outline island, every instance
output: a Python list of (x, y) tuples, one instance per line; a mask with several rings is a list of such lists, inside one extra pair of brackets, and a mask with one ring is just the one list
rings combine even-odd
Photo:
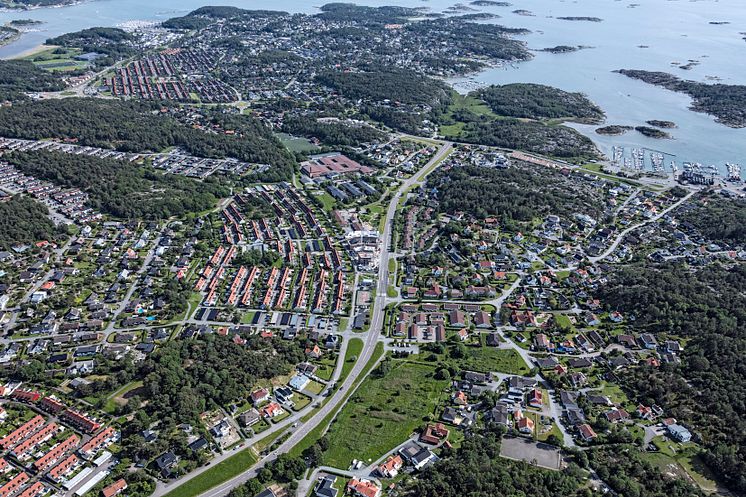
[(563, 16), (561, 17), (556, 17), (556, 19), (570, 21), (576, 21), (597, 22), (601, 22), (604, 20), (602, 19), (597, 17), (577, 16)]
[(643, 135), (650, 138), (659, 139), (670, 139), (671, 137), (669, 134), (656, 128), (645, 126), (636, 126), (634, 129)]
[(746, 127), (746, 85), (709, 84), (688, 80), (684, 80), (668, 73), (640, 70), (621, 69), (616, 72), (631, 78), (638, 79), (644, 82), (689, 95), (693, 100), (691, 107), (693, 111), (710, 114), (716, 117), (716, 121), (727, 126), (737, 128)]
[(609, 136), (620, 136), (633, 129), (634, 128), (630, 126), (618, 125), (609, 125), (597, 128), (594, 130), (597, 134)]
[(593, 47), (582, 45), (573, 46), (565, 45), (557, 45), (557, 46), (546, 48), (539, 50), (539, 51), (551, 53), (556, 54), (570, 53), (586, 49), (593, 48)]
[(508, 2), (501, 1), (485, 0), (475, 0), (469, 3), (475, 6), (484, 6), (482, 7), (491, 6), (497, 6), (506, 7), (512, 5)]
[(677, 127), (676, 123), (672, 122), (673, 121), (659, 120), (649, 120), (645, 122), (651, 126), (659, 128), (669, 129)]

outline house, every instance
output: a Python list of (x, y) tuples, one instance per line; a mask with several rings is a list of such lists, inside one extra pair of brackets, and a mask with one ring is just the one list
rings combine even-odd
[(285, 412), (280, 405), (275, 402), (272, 402), (263, 408), (262, 408), (260, 412), (263, 417), (268, 418), (273, 418), (281, 415)]
[(262, 388), (251, 393), (250, 397), (253, 404), (255, 406), (269, 400), (270, 396), (268, 389)]
[(156, 458), (155, 462), (157, 466), (160, 470), (162, 475), (166, 476), (170, 475), (171, 470), (178, 462), (178, 457), (172, 452), (165, 452)]
[(428, 444), (435, 445), (448, 438), (449, 434), (449, 430), (441, 423), (435, 423), (437, 424), (430, 423), (426, 427), (422, 433), (419, 438), (420, 441)]
[(289, 382), (290, 387), (297, 391), (302, 391), (307, 387), (311, 380), (306, 376), (302, 374), (295, 374)]
[(534, 339), (535, 345), (538, 350), (551, 350), (551, 342), (545, 334), (537, 334)]
[(615, 408), (609, 411), (604, 414), (608, 421), (612, 423), (616, 423), (622, 421), (629, 420), (630, 416), (628, 412), (622, 408)]
[(464, 392), (459, 390), (460, 391), (455, 392), (452, 397), (452, 401), (457, 405), (466, 405), (468, 404), (468, 400), (467, 396)]
[(528, 434), (533, 433), (534, 427), (534, 421), (529, 417), (521, 417), (517, 423), (517, 427), (520, 432)]
[(451, 327), (462, 328), (466, 326), (464, 314), (461, 310), (454, 310), (449, 312), (449, 320)]
[(642, 419), (649, 420), (654, 418), (654, 416), (652, 408), (641, 404), (639, 404), (635, 412), (636, 416)]
[(684, 427), (680, 425), (676, 424), (672, 424), (667, 427), (667, 432), (670, 437), (678, 442), (685, 443), (690, 441), (693, 435)]
[(622, 345), (628, 348), (635, 348), (637, 347), (637, 343), (635, 339), (632, 335), (624, 334), (622, 334), (617, 337), (618, 342)]
[(640, 342), (645, 349), (654, 350), (656, 349), (658, 344), (656, 339), (653, 334), (648, 333), (644, 333), (639, 336)]
[(464, 372), (464, 380), (468, 381), (468, 382), (480, 384), (484, 384), (488, 383), (492, 381), (492, 375), (489, 373), (483, 373), (468, 371)]
[(574, 372), (569, 375), (570, 382), (575, 388), (579, 388), (587, 384), (587, 378), (585, 374), (581, 372)]
[(378, 466), (377, 470), (379, 474), (385, 478), (395, 478), (403, 465), (403, 461), (401, 456), (397, 454), (388, 457), (383, 463)]
[(324, 477), (319, 479), (314, 489), (315, 495), (319, 497), (337, 497), (338, 491), (334, 486), (338, 477), (332, 475), (328, 475)]
[(204, 449), (209, 446), (209, 442), (203, 437), (201, 437), (196, 440), (192, 442), (188, 445), (188, 448), (194, 452), (197, 452)]
[(252, 426), (257, 423), (260, 419), (260, 413), (254, 408), (252, 408), (242, 413), (238, 416), (238, 420), (243, 426), (248, 427)]
[(535, 388), (529, 392), (528, 397), (528, 404), (532, 407), (539, 409), (543, 407), (543, 395), (541, 390)]
[(348, 483), (346, 488), (352, 495), (360, 497), (379, 497), (381, 493), (381, 488), (376, 485), (375, 483), (370, 480), (364, 479), (352, 478)]
[(508, 408), (506, 404), (502, 403), (498, 403), (494, 408), (488, 411), (485, 415), (485, 419), (494, 423), (508, 427), (509, 425), (509, 419)]
[(436, 456), (429, 449), (425, 448), (414, 442), (411, 442), (400, 449), (399, 454), (411, 464), (416, 470), (420, 470), (436, 460)]
[(583, 441), (587, 442), (591, 441), (597, 437), (597, 435), (590, 425), (584, 423), (578, 426), (578, 431)]
[(462, 424), (464, 420), (463, 416), (461, 414), (458, 410), (451, 407), (446, 407), (441, 417), (442, 420), (453, 425), (458, 426)]
[(480, 311), (474, 314), (474, 323), (477, 328), (488, 328), (491, 326), (491, 322), (490, 315), (486, 312)]
[(103, 497), (112, 497), (116, 496), (120, 494), (127, 489), (127, 484), (124, 479), (120, 479), (108, 486), (103, 489), (102, 492)]

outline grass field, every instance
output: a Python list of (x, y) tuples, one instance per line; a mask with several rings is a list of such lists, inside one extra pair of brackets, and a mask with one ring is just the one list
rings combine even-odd
[(246, 448), (214, 466), (213, 467), (167, 493), (164, 497), (194, 497), (226, 481), (244, 471), (257, 462), (257, 458), (250, 448)]
[[(331, 422), (337, 414), (336, 410), (327, 415), (314, 429), (309, 431), (301, 441), (292, 448), (288, 453), (292, 456), (299, 456), (306, 449), (312, 446), (324, 433)], [(370, 371), (376, 363), (384, 354), (383, 343), (379, 342), (376, 347), (370, 359), (366, 364), (361, 374), (360, 378), (356, 381), (355, 385), (359, 384), (361, 378), (365, 377)], [(350, 391), (351, 392), (355, 389), (354, 385)], [(308, 421), (304, 417), (303, 422)]]
[(324, 464), (346, 470), (353, 458), (372, 462), (403, 441), (418, 427), (423, 424), (423, 417), (429, 414), (436, 414), (436, 409), (445, 395), (444, 390), (448, 386), (448, 381), (441, 381), (433, 379), (434, 367), (395, 360), (392, 370), (382, 378), (370, 377), (365, 380), (358, 391), (350, 399), (331, 426), (327, 436), (330, 448), (324, 455)]
[(481, 372), (499, 372), (511, 374), (527, 374), (530, 370), (526, 363), (516, 351), (511, 349), (500, 349), (481, 345), (483, 346), (466, 347), (467, 357), (460, 359), (451, 359), (459, 369)]
[(278, 133), (276, 136), (286, 148), (292, 152), (308, 153), (317, 151), (320, 148), (311, 143), (305, 138), (291, 136), (285, 133)]
[[(342, 369), (339, 380), (340, 383), (344, 381), (351, 371), (361, 352), (364, 344), (362, 339), (358, 338), (352, 338), (349, 342), (344, 359), (344, 363)], [(355, 360), (351, 360), (354, 356)]]
[[(497, 117), (492, 111), (487, 104), (479, 99), (472, 96), (462, 95), (454, 92), (453, 100), (446, 113), (446, 117), (453, 118), (454, 112), (467, 111), (475, 114), (478, 116)], [(461, 122), (455, 122), (454, 124), (442, 126), (440, 130), (442, 135), (449, 136), (454, 136), (460, 134), (465, 124)]]

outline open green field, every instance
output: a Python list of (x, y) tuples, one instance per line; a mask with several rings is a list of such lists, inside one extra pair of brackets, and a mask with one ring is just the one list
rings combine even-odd
[(73, 58), (81, 54), (81, 50), (77, 49), (69, 49), (54, 47), (35, 53), (26, 58), (40, 68), (51, 71), (68, 71), (80, 69), (84, 69), (89, 65), (84, 61), (79, 61)]
[[(479, 116), (486, 116), (492, 118), (498, 117), (492, 111), (487, 104), (474, 96), (462, 95), (454, 92), (453, 100), (445, 114), (445, 118), (453, 119), (454, 113), (463, 112), (469, 112)], [(441, 134), (448, 136), (455, 136), (461, 133), (465, 123), (456, 121), (455, 124), (445, 125), (440, 128)]]
[(448, 381), (434, 380), (434, 367), (426, 365), (394, 360), (393, 367), (383, 378), (370, 377), (365, 380), (358, 391), (353, 395), (332, 424), (327, 435), (330, 449), (324, 455), (324, 465), (346, 469), (354, 458), (369, 462), (375, 460), (405, 440), (418, 427), (423, 423), (423, 417), (430, 414), (436, 415), (436, 410), (445, 393)]
[(227, 459), (217, 464), (213, 467), (167, 493), (164, 497), (194, 497), (230, 479), (249, 468), (257, 462), (257, 459), (253, 452), (250, 448), (245, 448)]
[(339, 382), (343, 382), (349, 374), (363, 349), (363, 340), (359, 338), (351, 338), (350, 340), (345, 354), (343, 367), (340, 375)]
[(530, 369), (526, 363), (516, 351), (512, 349), (500, 349), (483, 345), (481, 346), (466, 346), (467, 356), (459, 359), (452, 358), (447, 360), (453, 362), (458, 369), (481, 372), (498, 372), (523, 375), (529, 373)]
[(296, 137), (283, 133), (277, 133), (276, 136), (286, 148), (292, 152), (307, 153), (312, 153), (318, 150), (320, 148), (313, 144), (306, 139), (301, 137)]
[[(290, 455), (295, 457), (300, 456), (303, 451), (313, 445), (324, 433), (331, 422), (339, 411), (337, 409), (330, 413), (312, 430), (308, 431), (304, 438), (289, 451)], [(384, 353), (383, 343), (379, 342), (376, 347), (371, 357), (362, 371), (360, 377), (356, 380), (355, 385), (347, 393), (354, 391), (355, 386), (359, 384), (362, 378), (366, 376)], [(312, 416), (312, 414), (302, 419), (304, 422)]]

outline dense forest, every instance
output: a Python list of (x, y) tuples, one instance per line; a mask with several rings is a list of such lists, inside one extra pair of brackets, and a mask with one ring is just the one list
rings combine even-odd
[(496, 114), (503, 116), (537, 119), (554, 118), (569, 118), (582, 119), (596, 122), (603, 118), (604, 114), (602, 110), (581, 93), (573, 93), (540, 84), (517, 83), (498, 86), (490, 86), (476, 92), (476, 96), (485, 101)]
[(700, 438), (706, 450), (704, 459), (715, 474), (734, 491), (746, 494), (746, 370), (743, 365), (746, 351), (746, 265), (742, 264), (731, 267), (709, 266), (695, 271), (683, 265), (668, 264), (661, 266), (632, 266), (619, 269), (609, 277), (609, 282), (599, 290), (598, 295), (610, 308), (635, 317), (633, 326), (637, 332), (663, 333), (676, 335), (687, 340), (680, 367), (667, 365), (661, 368), (638, 368), (621, 377), (628, 391), (644, 403), (658, 403)]
[(563, 126), (545, 125), (537, 122), (512, 119), (497, 119), (486, 122), (470, 122), (465, 125), (462, 132), (457, 136), (447, 138), (465, 142), (521, 150), (563, 158), (594, 158), (598, 156), (598, 152), (590, 139), (570, 128)]
[(692, 110), (709, 114), (715, 116), (719, 122), (732, 127), (746, 127), (746, 85), (710, 84), (681, 79), (668, 73), (639, 70), (622, 69), (617, 72), (631, 78), (638, 79), (650, 84), (663, 87), (670, 90), (687, 94), (693, 99)]
[(707, 239), (719, 243), (723, 243), (733, 246), (746, 246), (746, 202), (742, 199), (728, 199), (718, 196), (705, 196), (694, 208), (676, 216), (679, 220), (692, 226), (697, 230)]
[(317, 76), (317, 82), (336, 90), (344, 97), (355, 100), (362, 99), (377, 102), (391, 101), (409, 105), (428, 105), (432, 107), (445, 107), (451, 102), (451, 90), (442, 82), (412, 72), (398, 69), (374, 70), (364, 72), (345, 72), (333, 71), (325, 72)]
[(148, 414), (160, 420), (171, 419), (177, 422), (197, 422), (199, 413), (246, 398), (257, 380), (266, 379), (289, 373), (292, 366), (303, 361), (305, 357), (302, 341), (265, 340), (256, 335), (247, 338), (248, 342), (246, 346), (237, 345), (229, 338), (216, 335), (209, 335), (197, 340), (171, 341), (158, 348), (143, 365), (144, 389), (149, 400), (145, 409)]
[(386, 134), (370, 126), (365, 125), (355, 126), (339, 122), (330, 121), (322, 122), (315, 117), (299, 116), (289, 116), (284, 119), (282, 130), (287, 133), (310, 138), (316, 138), (326, 145), (337, 146), (350, 146), (355, 147), (365, 143), (379, 142), (386, 138)]
[(444, 170), (440, 168), (427, 177), (427, 189), (436, 188), (440, 212), (452, 214), (461, 210), (478, 218), (497, 217), (501, 225), (507, 228), (516, 228), (517, 224), (550, 214), (567, 216), (577, 212), (583, 212), (591, 215), (598, 214), (601, 204), (589, 195), (582, 195), (568, 187), (559, 173), (545, 168), (519, 168), (497, 169), (474, 166), (464, 166)]
[(153, 169), (110, 159), (48, 151), (13, 152), (4, 158), (25, 173), (54, 183), (60, 186), (79, 188), (89, 194), (91, 207), (102, 212), (121, 218), (154, 219), (163, 219), (173, 216), (180, 216), (190, 212), (199, 212), (215, 206), (219, 198), (228, 196), (228, 190), (211, 181), (202, 182), (176, 175), (167, 175)]
[(364, 22), (370, 24), (378, 24), (380, 25), (402, 23), (422, 13), (416, 9), (412, 8), (391, 6), (375, 7), (362, 6), (344, 2), (336, 2), (326, 4), (320, 7), (321, 12), (318, 17), (330, 21), (345, 21)]
[(0, 109), (0, 135), (10, 137), (32, 139), (56, 138), (77, 140), (79, 144), (132, 152), (161, 151), (169, 147), (177, 146), (196, 156), (212, 158), (232, 157), (249, 162), (268, 164), (273, 166), (262, 179), (268, 181), (288, 180), (293, 175), (294, 159), (267, 127), (250, 116), (216, 113), (208, 114), (209, 123), (223, 126), (227, 130), (241, 131), (241, 137), (206, 132), (184, 125), (166, 113), (161, 112), (162, 106), (157, 103), (95, 99), (70, 98), (27, 102)]
[(49, 218), (46, 206), (28, 197), (17, 195), (5, 201), (0, 201), (0, 248), (7, 251), (11, 247), (18, 244), (28, 244), (51, 237), (55, 230), (55, 226)]
[(51, 73), (37, 67), (32, 63), (28, 61), (18, 60), (0, 60), (0, 100), (16, 100), (24, 97), (24, 92), (38, 92), (59, 91), (65, 88), (65, 85), (61, 79)]
[(423, 471), (406, 492), (406, 497), (490, 497), (503, 496), (570, 497), (580, 495), (589, 495), (590, 491), (582, 488), (582, 482), (579, 471), (553, 471), (537, 469), (524, 462), (517, 462), (499, 457), (500, 447), (500, 434), (481, 429), (482, 433), (468, 435), (461, 447), (455, 450), (444, 449), (443, 458)]

